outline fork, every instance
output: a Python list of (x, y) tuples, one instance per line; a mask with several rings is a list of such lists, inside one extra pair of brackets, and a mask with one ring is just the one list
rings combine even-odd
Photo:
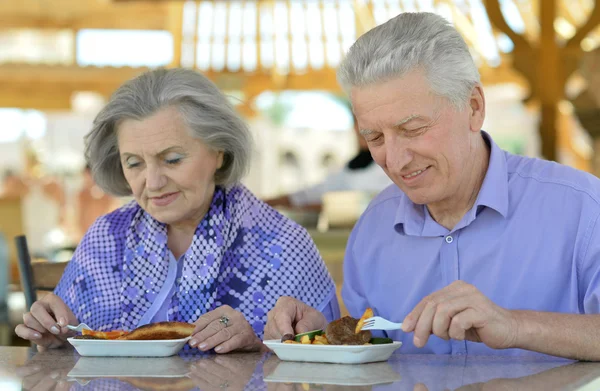
[(396, 330), (401, 329), (403, 323), (395, 323), (378, 316), (377, 316), (366, 319), (364, 322), (364, 324), (361, 330)]
[(69, 325), (65, 326), (70, 330), (74, 331), (81, 332), (85, 329), (92, 330), (91, 327), (90, 327), (84, 323), (81, 323), (77, 326)]

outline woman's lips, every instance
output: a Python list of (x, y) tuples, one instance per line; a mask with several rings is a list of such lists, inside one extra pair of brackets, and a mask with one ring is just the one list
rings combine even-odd
[(157, 197), (151, 197), (150, 199), (152, 203), (156, 206), (160, 206), (161, 207), (166, 206), (170, 204), (174, 201), (176, 200), (180, 193), (178, 192), (174, 192), (176, 193), (170, 193)]

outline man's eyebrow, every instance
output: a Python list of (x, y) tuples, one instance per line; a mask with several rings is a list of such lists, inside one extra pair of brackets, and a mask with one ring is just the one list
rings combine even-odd
[(394, 126), (396, 127), (400, 127), (405, 124), (414, 120), (419, 119), (423, 119), (425, 118), (421, 115), (417, 114), (413, 114), (397, 122)]
[(368, 129), (362, 129), (358, 132), (363, 136), (367, 136), (373, 134), (371, 133), (376, 133), (372, 130)]

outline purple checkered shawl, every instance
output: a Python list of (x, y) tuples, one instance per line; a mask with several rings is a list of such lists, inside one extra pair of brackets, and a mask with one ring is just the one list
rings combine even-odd
[[(335, 296), (335, 286), (312, 240), (304, 229), (259, 200), (243, 186), (238, 185), (228, 189), (217, 187), (209, 211), (197, 228), (192, 244), (181, 259), (184, 263), (181, 279), (176, 282), (176, 294), (169, 298), (168, 320), (194, 322), (203, 314), (223, 305), (229, 305), (243, 314), (261, 338), (268, 313), (280, 296), (292, 296), (314, 307), (322, 309)], [(154, 219), (134, 201), (125, 206), (98, 219), (83, 238), (55, 291), (73, 311), (78, 320), (97, 330), (134, 329), (163, 287), (168, 269), (167, 227)]]

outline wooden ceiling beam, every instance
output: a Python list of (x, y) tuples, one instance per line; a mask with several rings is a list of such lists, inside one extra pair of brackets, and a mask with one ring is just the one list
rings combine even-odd
[(83, 29), (103, 29), (146, 30), (165, 30), (168, 24), (168, 13), (162, 12), (149, 12), (139, 13), (135, 12), (122, 14), (113, 12), (107, 12), (75, 18), (46, 16), (40, 15), (30, 16), (26, 14), (0, 14), (0, 29), (72, 29), (76, 30)]
[(7, 108), (34, 109), (43, 111), (62, 110), (71, 110), (72, 91), (43, 88), (37, 88), (33, 85), (27, 86), (20, 86), (16, 89), (14, 85), (9, 87), (4, 86), (0, 86), (0, 107)]
[[(107, 98), (124, 82), (144, 72), (147, 68), (130, 68), (55, 66), (13, 64), (0, 66), (0, 107), (10, 107), (46, 110), (71, 110), (71, 98), (74, 93), (82, 91), (96, 92)], [(203, 73), (224, 91), (242, 91), (246, 97), (254, 97), (268, 90), (276, 91), (287, 90), (316, 90), (327, 91), (338, 94), (342, 92), (337, 82), (334, 69), (321, 69), (295, 75), (280, 75), (267, 72), (219, 72), (209, 71)], [(522, 78), (509, 65), (496, 68), (483, 67), (480, 71), (483, 84), (511, 83), (525, 84)]]
[(0, 29), (18, 29), (22, 28), (41, 29), (81, 29), (85, 28), (108, 29), (166, 29), (169, 25), (169, 4), (165, 3), (156, 4), (148, 3), (114, 4), (88, 0), (57, 0), (56, 5), (50, 6), (46, 3), (29, 0), (5, 1), (0, 1)]

